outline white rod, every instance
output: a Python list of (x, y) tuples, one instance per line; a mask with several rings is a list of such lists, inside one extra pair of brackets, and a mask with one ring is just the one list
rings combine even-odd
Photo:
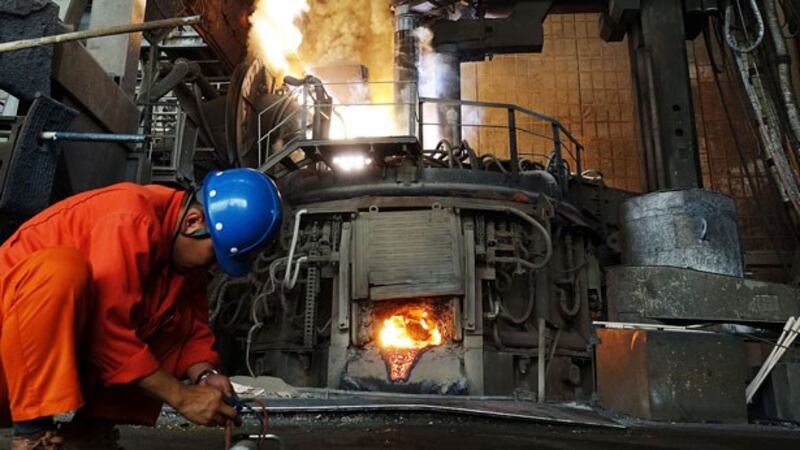
[(797, 319), (794, 317), (790, 317), (787, 321), (778, 340), (776, 344), (772, 349), (770, 353), (762, 365), (757, 376), (758, 377), (764, 371), (768, 364), (774, 357), (778, 350), (783, 344), (786, 338), (793, 328)]
[(751, 403), (754, 396), (763, 382), (788, 348), (792, 345), (797, 336), (800, 331), (800, 320), (791, 317), (788, 321), (777, 343), (772, 352), (763, 365), (754, 379), (746, 389), (747, 399), (747, 404)]

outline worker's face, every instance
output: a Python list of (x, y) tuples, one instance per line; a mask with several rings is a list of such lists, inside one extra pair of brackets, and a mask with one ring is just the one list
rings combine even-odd
[(190, 234), (200, 229), (205, 227), (206, 223), (203, 211), (200, 208), (192, 206), (189, 210), (180, 224), (178, 224), (180, 231), (176, 239), (172, 257), (173, 266), (180, 271), (185, 271), (210, 267), (216, 261), (211, 239), (193, 239), (182, 235), (185, 234)]

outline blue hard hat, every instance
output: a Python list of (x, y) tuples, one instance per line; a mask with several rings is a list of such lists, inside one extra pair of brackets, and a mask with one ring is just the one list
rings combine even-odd
[(211, 239), (218, 263), (222, 270), (231, 276), (240, 277), (248, 274), (255, 253), (266, 245), (277, 233), (281, 227), (282, 211), (280, 194), (273, 180), (261, 172), (251, 169), (232, 169), (209, 173), (202, 186), (201, 198)]

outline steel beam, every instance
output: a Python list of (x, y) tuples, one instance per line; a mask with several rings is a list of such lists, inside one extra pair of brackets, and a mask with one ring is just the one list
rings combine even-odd
[(610, 320), (630, 322), (643, 322), (656, 320), (668, 323), (700, 322), (781, 325), (790, 317), (800, 315), (800, 290), (784, 284), (771, 283), (674, 267), (640, 266), (617, 266), (607, 268), (607, 293)]
[(641, 0), (641, 7), (638, 19), (634, 21), (628, 32), (628, 37), (633, 75), (636, 108), (638, 119), (638, 132), (644, 167), (645, 191), (652, 191), (668, 189), (702, 187), (702, 180), (699, 161), (697, 139), (685, 39), (685, 28), (683, 2), (679, 0)]

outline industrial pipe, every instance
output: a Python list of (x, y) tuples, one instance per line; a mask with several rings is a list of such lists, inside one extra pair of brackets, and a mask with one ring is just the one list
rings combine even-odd
[(734, 2), (741, 15), (742, 25), (746, 32), (745, 18), (742, 10), (737, 0), (731, 0), (726, 8), (724, 18), (724, 32), (727, 43), (733, 50), (739, 53), (749, 53), (755, 50), (763, 41), (765, 30), (764, 22), (762, 17), (756, 0), (750, 0), (749, 4), (753, 12), (757, 25), (757, 35), (755, 41), (743, 48), (733, 35), (732, 29)]
[(153, 21), (137, 24), (129, 24), (104, 28), (72, 32), (4, 43), (0, 43), (0, 53), (25, 49), (86, 39), (107, 36), (139, 32), (157, 29), (170, 28), (187, 25), (192, 25), (201, 22), (201, 15), (192, 16)]
[(394, 102), (398, 104), (410, 104), (416, 96), (418, 79), (419, 41), (414, 32), (419, 25), (419, 15), (411, 11), (410, 5), (398, 5), (395, 9), (394, 59), (394, 77), (395, 83)]

